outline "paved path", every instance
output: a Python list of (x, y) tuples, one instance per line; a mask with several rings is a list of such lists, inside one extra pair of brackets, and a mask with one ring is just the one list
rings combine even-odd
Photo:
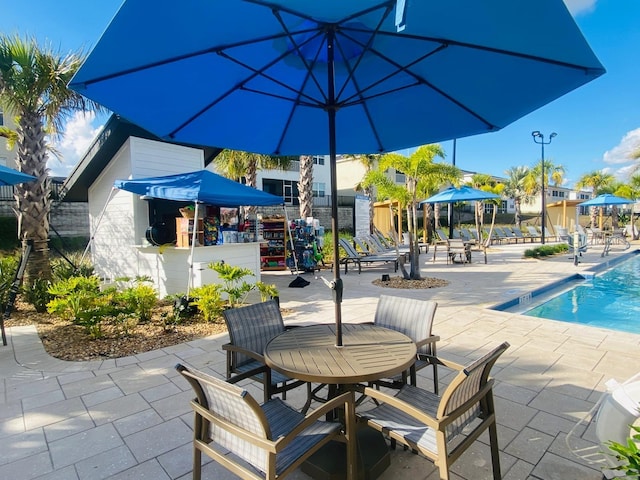
[[(600, 467), (574, 455), (600, 457), (593, 430), (580, 425), (567, 443), (567, 433), (593, 406), (605, 390), (604, 382), (612, 378), (622, 381), (640, 371), (640, 336), (489, 310), (485, 307), (519, 296), (538, 287), (624, 254), (615, 246), (609, 258), (600, 258), (600, 250), (590, 249), (577, 267), (565, 256), (543, 261), (522, 259), (522, 251), (531, 245), (495, 246), (488, 254), (489, 262), (446, 266), (443, 256), (432, 264), (430, 254), (421, 255), (422, 274), (450, 280), (449, 286), (427, 290), (390, 290), (373, 286), (371, 282), (385, 273), (393, 275), (392, 267), (366, 266), (360, 276), (355, 271), (342, 276), (346, 285), (342, 316), (345, 322), (371, 321), (379, 294), (384, 293), (439, 301), (433, 332), (441, 336), (439, 354), (463, 363), (496, 343), (506, 340), (512, 345), (493, 370), (497, 380), (495, 391), (504, 479), (601, 480)], [(10, 345), (0, 349), (0, 479), (82, 480), (95, 479), (190, 479), (192, 415), (188, 405), (193, 393), (173, 368), (178, 361), (223, 377), (226, 363), (220, 347), (228, 338), (224, 334), (130, 357), (88, 362), (65, 362), (47, 356), (33, 327), (16, 327), (8, 330)], [(312, 283), (303, 289), (287, 287), (294, 277), (288, 271), (263, 274), (263, 280), (279, 285), (281, 305), (293, 312), (284, 319), (289, 323), (333, 322), (334, 308), (329, 291), (320, 278), (308, 273), (302, 275)], [(491, 478), (487, 439), (485, 435), (453, 465), (454, 479), (478, 480)], [(438, 479), (438, 474), (431, 462), (401, 450), (392, 453), (392, 465), (380, 478)], [(204, 467), (204, 478), (235, 478), (211, 461)], [(287, 400), (302, 405), (303, 388)], [(452, 377), (443, 372), (440, 382), (445, 383)], [(292, 478), (307, 479), (306, 475), (297, 471)], [(260, 399), (261, 393), (252, 385), (247, 385)], [(329, 271), (320, 274), (332, 278)]]

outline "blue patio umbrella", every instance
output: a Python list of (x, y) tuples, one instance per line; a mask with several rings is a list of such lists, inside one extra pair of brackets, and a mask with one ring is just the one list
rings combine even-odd
[(0, 185), (8, 186), (34, 181), (36, 177), (18, 171), (4, 166), (0, 166)]
[(472, 201), (493, 199), (500, 198), (500, 196), (492, 193), (466, 186), (462, 186), (458, 188), (454, 187), (450, 187), (420, 202), (420, 204), (429, 203), (450, 203), (464, 201)]
[[(535, 7), (503, 0), (448, 1), (378, 0), (303, 2), (299, 0), (237, 0), (213, 1), (128, 0), (124, 3), (69, 86), (164, 139), (274, 155), (330, 154), (331, 198), (337, 199), (335, 154), (380, 153), (497, 130), (603, 74), (605, 70), (596, 58), (561, 0), (538, 0)], [(341, 345), (341, 314), (342, 282), (337, 264), (333, 270), (337, 345)], [(337, 202), (332, 201), (333, 252), (338, 253)]]
[(600, 207), (612, 205), (622, 205), (635, 203), (635, 201), (633, 200), (620, 197), (610, 194), (602, 194), (584, 202), (577, 204), (584, 207), (589, 206)]

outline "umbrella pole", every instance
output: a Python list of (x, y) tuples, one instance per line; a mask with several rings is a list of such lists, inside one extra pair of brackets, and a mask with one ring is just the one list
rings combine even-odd
[(199, 202), (196, 200), (195, 204), (192, 235), (191, 248), (189, 257), (188, 262), (188, 271), (189, 273), (186, 297), (189, 300), (190, 290), (193, 285), (193, 267), (194, 249), (196, 244), (197, 238), (198, 223), (199, 209)]
[(334, 257), (333, 262), (333, 267), (334, 277), (331, 287), (333, 291), (333, 295), (335, 311), (336, 335), (336, 346), (340, 348), (343, 344), (342, 339), (342, 323), (341, 306), (343, 290), (343, 283), (340, 277), (339, 260), (339, 242), (338, 219), (337, 192), (336, 153), (336, 117), (335, 94), (335, 79), (334, 50), (335, 32), (331, 30), (327, 33), (328, 97), (328, 106), (327, 110), (328, 116), (330, 164), (331, 198), (332, 237)]

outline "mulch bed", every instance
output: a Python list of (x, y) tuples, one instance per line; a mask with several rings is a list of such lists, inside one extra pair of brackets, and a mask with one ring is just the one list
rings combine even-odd
[(388, 281), (379, 279), (374, 280), (372, 283), (377, 286), (389, 288), (402, 289), (427, 289), (441, 287), (449, 285), (449, 281), (432, 277), (428, 277), (417, 280), (409, 280), (405, 279), (401, 276), (393, 276), (395, 277), (390, 277)]

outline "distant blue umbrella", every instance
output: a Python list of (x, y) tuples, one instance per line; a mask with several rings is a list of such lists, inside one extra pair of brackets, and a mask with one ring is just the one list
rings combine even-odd
[(420, 204), (429, 203), (448, 203), (464, 201), (478, 201), (501, 198), (500, 196), (492, 193), (466, 186), (463, 186), (458, 188), (452, 187), (446, 189), (420, 202)]
[[(520, 2), (500, 0), (410, 0), (306, 1), (296, 0), (126, 0), (70, 84), (71, 88), (164, 139), (273, 155), (330, 154), (333, 251), (339, 252), (336, 154), (363, 154), (387, 152), (501, 129), (516, 120), (605, 73), (603, 67), (589, 47), (562, 0), (537, 0), (533, 9)], [(342, 281), (336, 264), (333, 269), (337, 345), (341, 345), (341, 317)]]
[(620, 197), (610, 194), (603, 194), (586, 201), (577, 205), (585, 207), (590, 206), (600, 206), (619, 205), (632, 204), (636, 202), (633, 200)]
[(29, 182), (36, 180), (36, 177), (18, 171), (4, 166), (0, 166), (0, 185), (9, 186)]

